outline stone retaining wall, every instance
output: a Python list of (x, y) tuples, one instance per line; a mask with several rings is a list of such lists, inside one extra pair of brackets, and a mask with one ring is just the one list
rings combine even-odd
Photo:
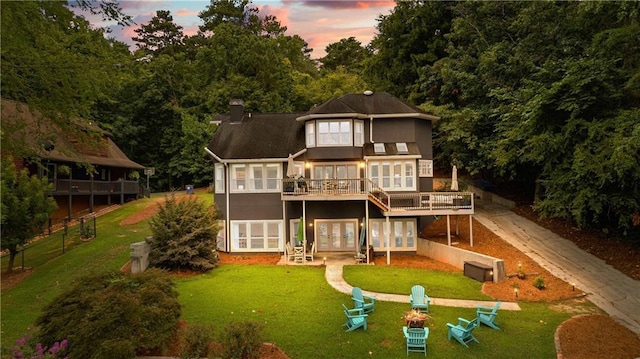
[(493, 281), (496, 283), (506, 279), (504, 260), (482, 254), (435, 242), (424, 239), (419, 239), (417, 247), (417, 254), (425, 256), (454, 266), (464, 270), (464, 263), (472, 261), (484, 264), (493, 268)]

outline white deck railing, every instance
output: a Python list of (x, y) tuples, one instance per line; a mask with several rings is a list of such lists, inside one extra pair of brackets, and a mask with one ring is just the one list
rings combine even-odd
[(386, 211), (398, 211), (425, 210), (429, 211), (452, 210), (474, 210), (473, 192), (417, 192), (389, 193), (370, 180), (363, 179), (330, 179), (322, 180), (300, 179), (284, 179), (282, 196), (284, 200), (302, 200), (325, 199), (335, 196), (335, 200), (348, 195), (358, 197), (367, 198)]

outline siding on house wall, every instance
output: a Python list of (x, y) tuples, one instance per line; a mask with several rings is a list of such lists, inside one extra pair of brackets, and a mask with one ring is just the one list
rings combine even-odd
[(263, 220), (282, 219), (282, 209), (281, 194), (279, 193), (259, 193), (237, 194), (230, 194), (230, 200), (233, 204), (230, 210), (230, 218), (234, 220)]

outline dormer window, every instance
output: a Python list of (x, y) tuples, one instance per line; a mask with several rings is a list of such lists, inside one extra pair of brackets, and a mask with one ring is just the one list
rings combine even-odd
[(341, 120), (324, 120), (308, 121), (305, 126), (306, 144), (307, 147), (335, 147), (354, 146), (361, 147), (364, 143), (364, 122), (360, 120), (343, 119)]
[(400, 143), (396, 143), (396, 147), (399, 154), (404, 154), (408, 153), (408, 148), (406, 143), (404, 142), (398, 142)]
[(384, 143), (374, 143), (374, 152), (377, 154), (386, 154), (385, 147)]

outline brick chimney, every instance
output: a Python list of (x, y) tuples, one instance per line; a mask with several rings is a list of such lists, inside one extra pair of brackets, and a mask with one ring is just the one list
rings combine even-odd
[(241, 123), (244, 117), (244, 105), (243, 100), (239, 99), (232, 99), (230, 102), (230, 119), (231, 123)]

